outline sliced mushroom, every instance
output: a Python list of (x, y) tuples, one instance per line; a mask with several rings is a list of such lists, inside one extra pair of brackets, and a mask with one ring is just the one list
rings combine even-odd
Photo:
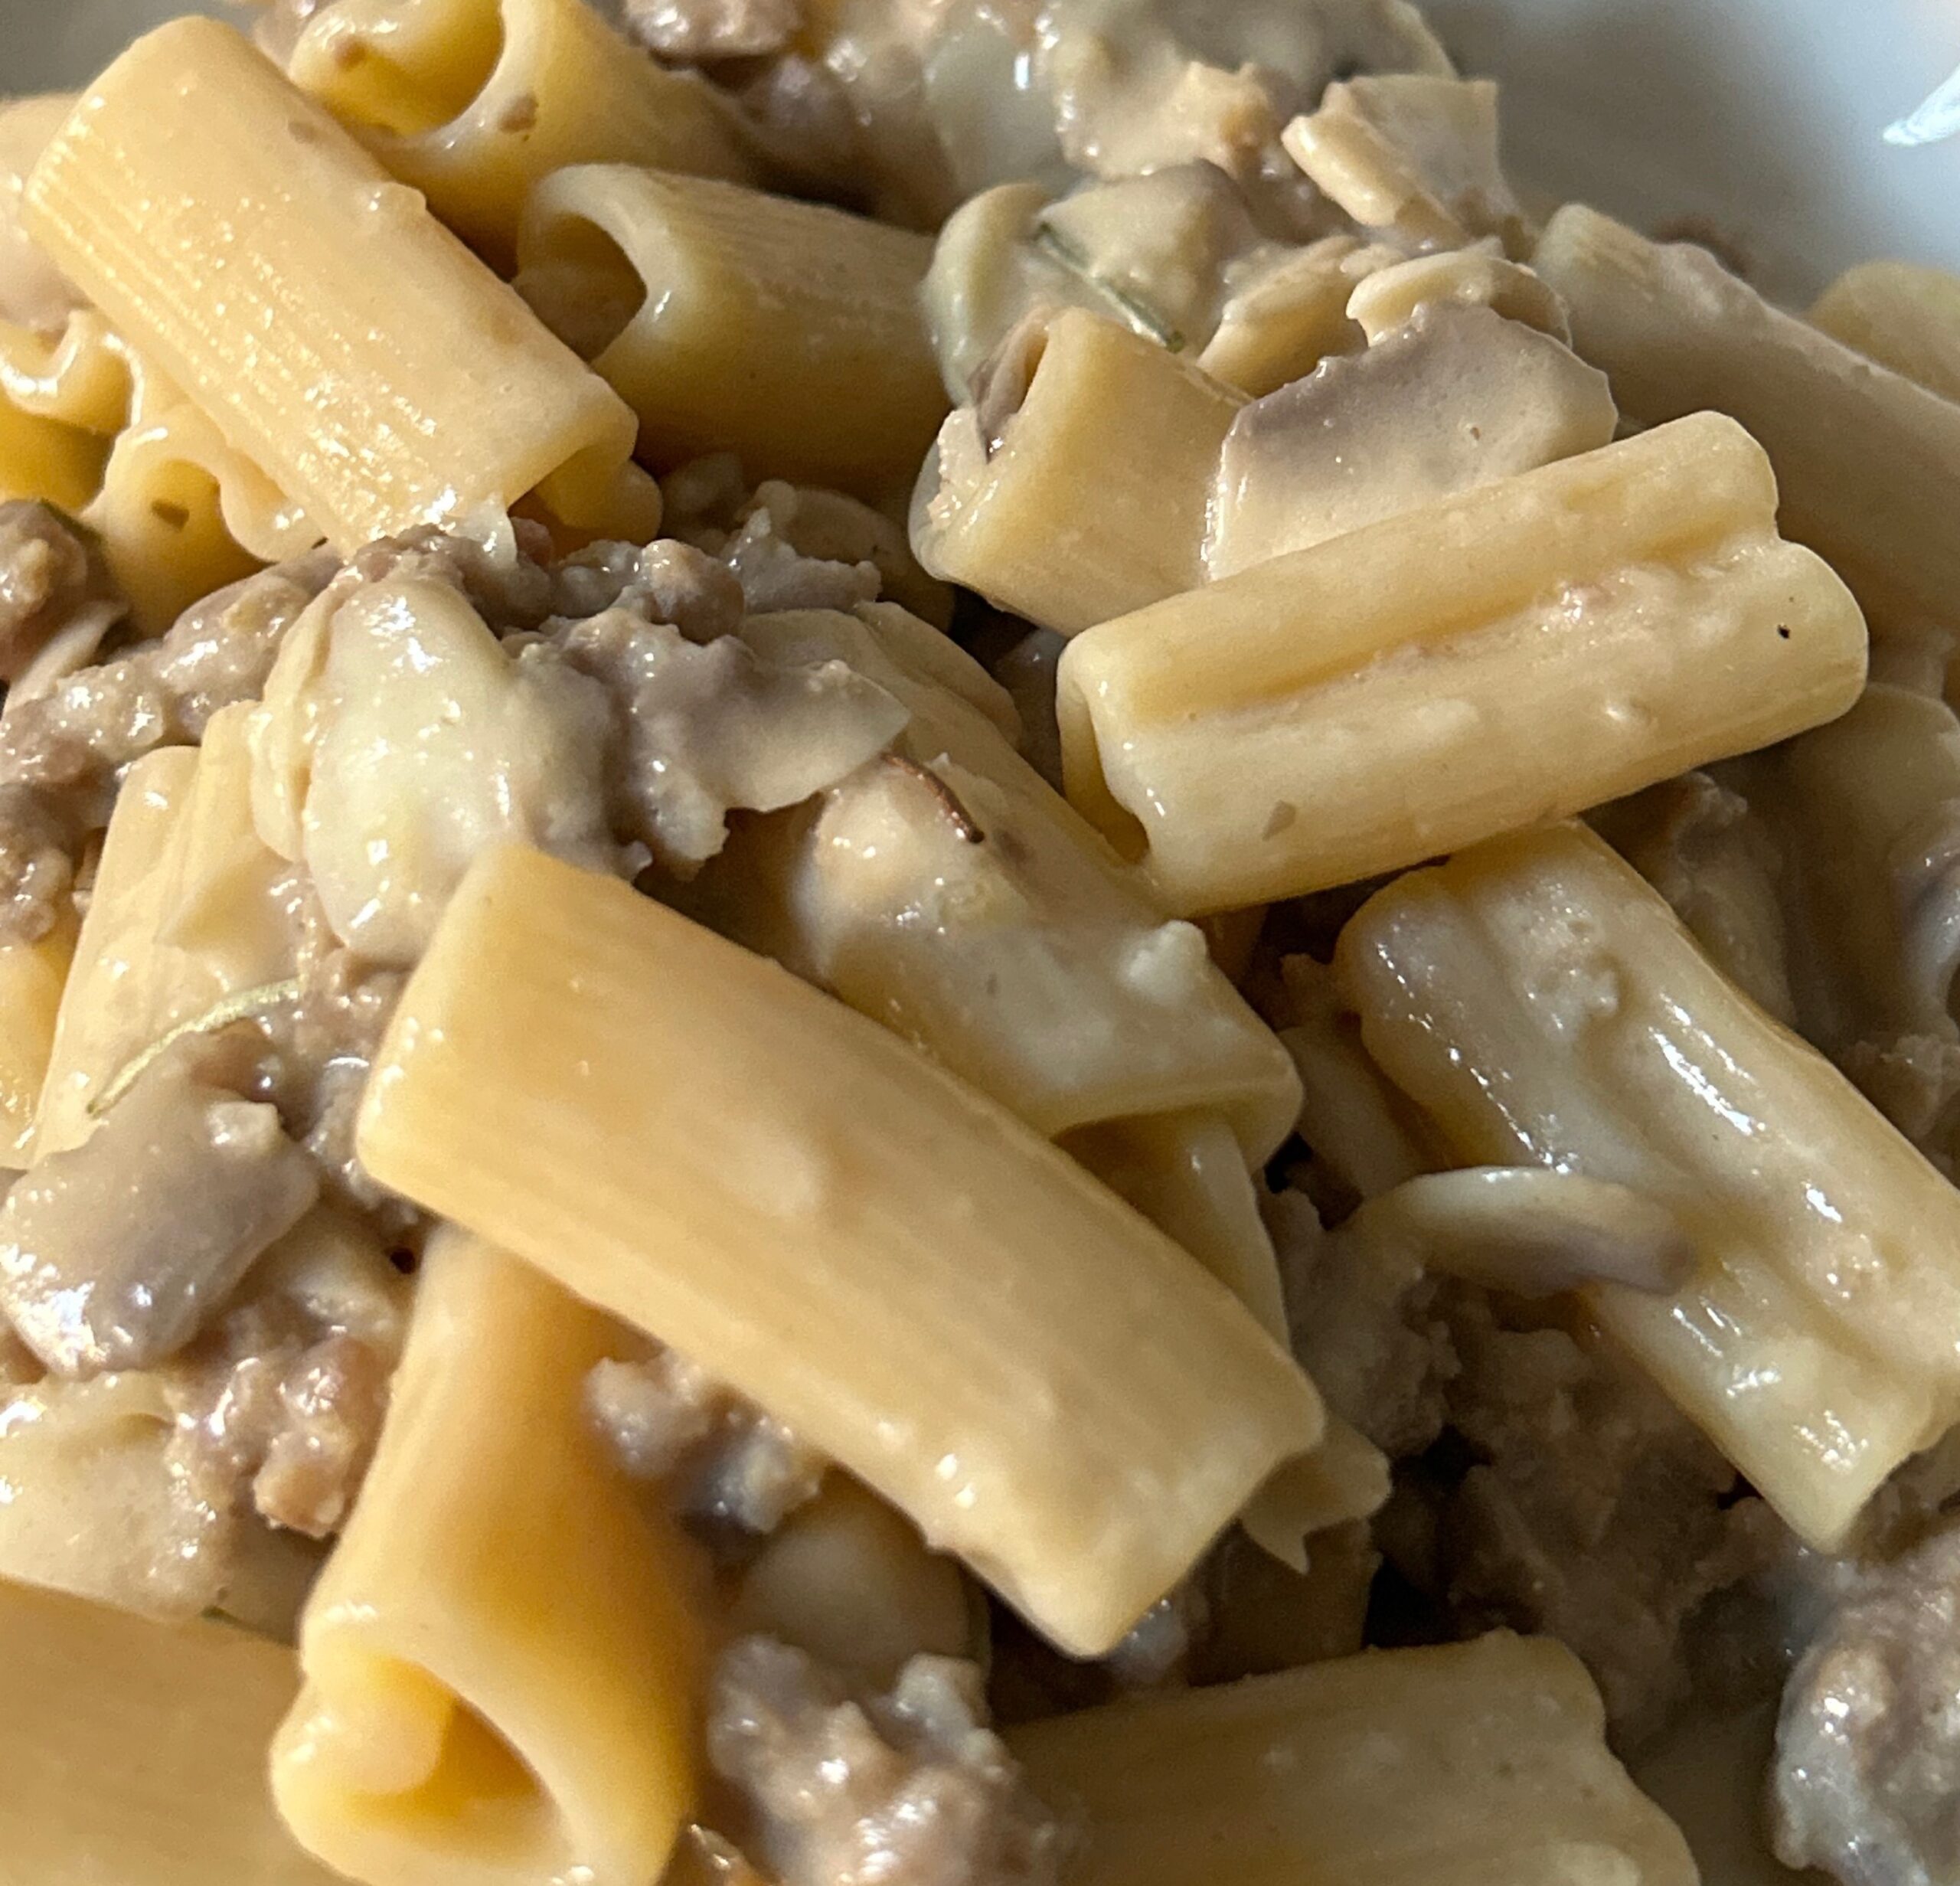
[(1555, 339), (1479, 306), (1431, 306), (1364, 354), (1327, 359), (1307, 378), (1250, 404), (1236, 416), (1221, 453), (1205, 563), (1214, 580), (1289, 551), (1300, 550), (1463, 491), (1609, 443), (1616, 416), (1607, 380)]
[(1373, 271), (1403, 260), (1400, 249), (1337, 234), (1296, 249), (1266, 244), (1236, 259), (1224, 271), (1225, 296), (1215, 330), (1197, 358), (1204, 369), (1255, 399), (1304, 376), (1329, 355), (1361, 351), (1367, 337), (1348, 312), (1357, 284)]
[(1177, 351), (1201, 349), (1217, 326), (1232, 259), (1263, 246), (1238, 188), (1210, 164), (1185, 163), (1106, 182), (1091, 181), (1053, 202), (1038, 184), (1005, 184), (969, 201), (942, 227), (923, 291), (926, 316), (947, 391), (957, 404), (972, 397), (982, 364), (1018, 322), (1037, 309), (1076, 306), (1111, 318)]
[(1420, 307), (1437, 302), (1489, 308), (1509, 319), (1524, 323), (1570, 345), (1572, 335), (1563, 301), (1553, 289), (1527, 266), (1506, 260), (1497, 238), (1490, 237), (1469, 247), (1410, 258), (1372, 271), (1359, 280), (1345, 308), (1346, 315), (1364, 331), (1370, 345), (1413, 319)]
[(1550, 1169), (1486, 1167), (1417, 1175), (1362, 1204), (1335, 1236), (1395, 1245), (1416, 1254), (1425, 1267), (1517, 1296), (1539, 1298), (1605, 1283), (1659, 1293), (1678, 1287), (1694, 1266), (1694, 1249), (1671, 1214), (1660, 1204), (1625, 1186)]
[(247, 1101), (214, 1070), (215, 1045), (201, 1041), (181, 1043), (154, 1061), (80, 1146), (46, 1157), (15, 1184), (0, 1210), (0, 1303), (20, 1335), (52, 1372), (69, 1378), (155, 1365), (192, 1339), (262, 1253), (296, 1223), (318, 1195), (318, 1175), (309, 1158), (284, 1134), (273, 1107)]
[(607, 832), (603, 773), (610, 727), (604, 691), (542, 648), (512, 657), (456, 587), (416, 574), (362, 584), (351, 572), (296, 627), (279, 657), (255, 743), (254, 809), (267, 842), (288, 852), (296, 836), (336, 936), (377, 963), (412, 966), (472, 858), (499, 839), (526, 842), (596, 868), (611, 868), (617, 857)]
[(1361, 78), (1329, 87), (1316, 112), (1293, 119), (1283, 132), (1284, 147), (1304, 173), (1357, 222), (1368, 228), (1389, 230), (1415, 244), (1455, 248), (1480, 236), (1498, 235), (1508, 250), (1520, 251), (1529, 237), (1526, 220), (1502, 173), (1499, 159), (1497, 87), (1493, 82), (1419, 74)]

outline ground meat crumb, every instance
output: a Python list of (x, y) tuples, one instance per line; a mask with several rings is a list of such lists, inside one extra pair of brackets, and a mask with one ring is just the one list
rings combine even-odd
[(331, 553), (322, 551), (253, 575), (193, 605), (163, 637), (108, 662), (70, 673), (44, 694), (12, 703), (0, 723), (0, 943), (36, 940), (52, 927), (72, 877), (78, 847), (108, 822), (119, 772), (144, 754), (162, 747), (197, 743), (219, 709), (262, 694), (283, 634), (338, 567)]
[(716, 1771), (737, 1791), (752, 1822), (740, 1836), (788, 1886), (1050, 1886), (1057, 1879), (1066, 1844), (1060, 1823), (1031, 1795), (1005, 1747), (988, 1727), (978, 1667), (962, 1660), (920, 1656), (909, 1661), (888, 1695), (861, 1699), (805, 1653), (765, 1637), (740, 1639), (721, 1656), (714, 1679), (707, 1736)]
[(155, 1366), (197, 1335), (264, 1250), (290, 1229), (315, 1202), (318, 1182), (311, 1163), (283, 1132), (274, 1108), (245, 1100), (228, 1072), (215, 1067), (220, 1044), (191, 1039), (169, 1048), (146, 1068), (80, 1146), (48, 1155), (16, 1183), (0, 1208), (0, 1303), (19, 1335), (52, 1371), (68, 1377)]
[(1435, 1441), (1444, 1423), (1446, 1386), (1457, 1368), (1447, 1325), (1438, 1310), (1439, 1286), (1409, 1254), (1323, 1231), (1312, 1202), (1298, 1191), (1287, 1191), (1271, 1200), (1267, 1214), (1280, 1266), (1293, 1348), (1331, 1408), (1393, 1459), (1419, 1453)]
[(645, 1361), (604, 1360), (596, 1365), (587, 1379), (586, 1399), (589, 1415), (627, 1470), (638, 1478), (668, 1482), (681, 1509), (693, 1516), (733, 1524), (751, 1533), (769, 1532), (792, 1509), (815, 1495), (827, 1463), (789, 1428), (717, 1381), (697, 1365), (668, 1349)]
[(1771, 1815), (1777, 1854), (1788, 1866), (1824, 1868), (1847, 1886), (1932, 1886), (1960, 1876), (1960, 1525), (1939, 1532), (1893, 1564), (1869, 1571), (1835, 1612), (1793, 1672), (1784, 1695), (1770, 1778)]
[[(1459, 1635), (1501, 1624), (1559, 1637), (1584, 1660), (1599, 1684), (1619, 1745), (1635, 1748), (1661, 1729), (1691, 1688), (1685, 1628), (1704, 1600), (1767, 1564), (1785, 1536), (1766, 1506), (1743, 1489), (1733, 1469), (1651, 1383), (1607, 1351), (1583, 1345), (1562, 1328), (1504, 1327), (1483, 1293), (1465, 1289), (1449, 1299), (1452, 1340), (1462, 1368), (1448, 1390), (1451, 1450), (1472, 1462), (1432, 1502), (1432, 1561), (1423, 1573)], [(1383, 1529), (1389, 1550), (1409, 1569), (1406, 1532), (1399, 1553), (1392, 1526)]]
[(13, 499), (0, 504), (0, 680), (12, 685), (54, 639), (84, 610), (93, 611), (103, 628), (122, 612), (101, 558), (84, 531), (44, 502)]

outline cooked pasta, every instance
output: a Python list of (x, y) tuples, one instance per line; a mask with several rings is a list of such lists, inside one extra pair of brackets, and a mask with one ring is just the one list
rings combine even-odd
[[(360, 1126), (361, 1160), (384, 1183), (518, 1251), (580, 1293), (692, 1356), (783, 1418), (906, 1512), (933, 1544), (962, 1556), (1057, 1641), (1082, 1655), (1106, 1652), (1180, 1577), (1272, 1469), (1318, 1440), (1321, 1415), (1312, 1387), (1239, 1304), (1181, 1251), (997, 1107), (790, 977), (604, 880), (520, 850), (489, 853), (466, 884), (395, 1018)], [(841, 1133), (828, 1122), (826, 1093), (847, 1073), (877, 1129)], [(661, 1172), (665, 1219), (621, 1175)], [(577, 983), (606, 989), (605, 1004), (564, 1001), (566, 962)], [(760, 1191), (736, 1174), (776, 1169)]]
[[(189, 18), (158, 30), (116, 64), (51, 145), (28, 186), (28, 227), (100, 306), (336, 544), (347, 548), (392, 529), (459, 518), (480, 504), (509, 505), (536, 489), (573, 524), (651, 531), (658, 507), (645, 477), (625, 464), (633, 432), (628, 410), (348, 134), (227, 28)], [(341, 252), (361, 253), (368, 266), (351, 272)]]
[(206, 1622), (164, 1627), (74, 1599), (0, 1584), (0, 1646), (11, 1707), (3, 1729), (9, 1783), (0, 1796), (0, 1834), (11, 1871), (42, 1886), (91, 1886), (106, 1879), (140, 1879), (163, 1886), (222, 1878), (258, 1886), (326, 1886), (335, 1877), (306, 1858), (278, 1822), (265, 1785), (264, 1745), (293, 1694), (297, 1675), (290, 1651), (235, 1628)]
[[(1864, 622), (1843, 584), (1821, 560), (1775, 536), (1776, 489), (1763, 453), (1739, 427), (1713, 415), (1692, 419), (1371, 525), (1098, 626), (1073, 640), (1058, 670), (1064, 763), (1071, 799), (1119, 845), (1138, 856), (1171, 907), (1191, 913), (1316, 891), (1393, 869), (1551, 814), (1570, 814), (1709, 759), (1750, 749), (1836, 716), (1856, 700), (1867, 661)], [(1533, 728), (1555, 726), (1577, 745), (1533, 744)]]
[(581, 0), (341, 0), (300, 15), (290, 46), (279, 46), (288, 75), (363, 139), (395, 176), (423, 193), (439, 217), (496, 263), (510, 260), (525, 201), (536, 185), (570, 165), (616, 162), (743, 179), (753, 170), (741, 127), (720, 96), (693, 74), (668, 72), (639, 57)]
[(1909, 261), (1860, 263), (1799, 319), (1710, 256), (1517, 185), (1493, 80), (1459, 71), (1409, 1), (263, 0), (250, 37), (205, 16), (167, 21), (71, 94), (0, 103), (0, 1873), (16, 1886), (1685, 1886), (1831, 1875), (1837, 1886), (1933, 1886), (1959, 1877), (1960, 644), (1947, 487), (1960, 453), (1960, 279)]
[(825, 482), (876, 496), (907, 483), (946, 407), (915, 306), (930, 247), (923, 238), (818, 205), (799, 204), (727, 182), (608, 165), (558, 171), (534, 193), (519, 238), (518, 288), (555, 331), (581, 353), (639, 415), (642, 449), (664, 465), (721, 449), (737, 452), (752, 474)]
[(1135, 1701), (1031, 1727), (1014, 1739), (1037, 1783), (1086, 1812), (1086, 1882), (1181, 1882), (1223, 1874), (1263, 1886), (1325, 1875), (1367, 1886), (1415, 1880), (1559, 1886), (1581, 1879), (1624, 1879), (1631, 1886), (1687, 1886), (1697, 1875), (1681, 1835), (1635, 1788), (1606, 1750), (1597, 1701), (1577, 1662), (1556, 1645), (1495, 1634), (1460, 1646), (1378, 1652), (1174, 1698)]
[(648, 1514), (584, 1414), (583, 1378), (621, 1339), (607, 1321), (514, 1259), (452, 1231), (431, 1243), (387, 1422), (359, 1508), (310, 1597), (299, 1633), (303, 1685), (273, 1744), (272, 1783), (281, 1812), (302, 1843), (342, 1874), (405, 1881), (532, 1881), (580, 1875), (602, 1886), (652, 1878), (664, 1863), (699, 1787), (691, 1740), (703, 1676), (703, 1633), (694, 1603), (705, 1574), (656, 1516)]
[(1657, 896), (1596, 839), (1570, 825), (1496, 842), (1384, 891), (1343, 934), (1340, 967), (1371, 1054), (1430, 1116), (1460, 1161), (1550, 1165), (1623, 1183), (1666, 1205), (1689, 1235), (1699, 1266), (1679, 1290), (1599, 1287), (1586, 1293), (1591, 1311), (1746, 1471), (1800, 1535), (1822, 1551), (1840, 1546), (1867, 1497), (1902, 1459), (1940, 1437), (1960, 1404), (1947, 1298), (1960, 1289), (1960, 1198), (1820, 1056), (1772, 1025), (1705, 963)]

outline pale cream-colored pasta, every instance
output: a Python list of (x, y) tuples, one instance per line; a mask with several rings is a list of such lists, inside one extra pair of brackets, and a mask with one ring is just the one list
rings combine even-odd
[(1403, 1100), (1372, 1063), (1361, 1044), (1357, 1017), (1342, 998), (1331, 969), (1309, 956), (1286, 958), (1282, 969), (1292, 1010), (1292, 1025), (1279, 1033), (1301, 1077), (1303, 1098), (1296, 1129), (1317, 1161), (1362, 1200), (1386, 1191), (1427, 1169), (1427, 1161)]
[(625, 40), (586, 0), (339, 0), (305, 18), (283, 58), (289, 76), (348, 125), (397, 177), (423, 192), (437, 216), (499, 265), (511, 258), (519, 218), (532, 188), (567, 165), (616, 162), (746, 181), (756, 168), (735, 112), (697, 75), (665, 70)]
[(1341, 936), (1338, 965), (1371, 1056), (1429, 1117), (1461, 1163), (1555, 1165), (1629, 1186), (1673, 1211), (1698, 1260), (1686, 1285), (1671, 1293), (1600, 1286), (1584, 1293), (1589, 1309), (1811, 1546), (1829, 1551), (1841, 1544), (1869, 1495), (1906, 1456), (1936, 1440), (1960, 1412), (1960, 1366), (1945, 1334), (1960, 1316), (1960, 1196), (1823, 1057), (1763, 1016), (1709, 965), (1658, 894), (1583, 827), (1564, 825), (1497, 841), (1400, 880), (1370, 901)]
[(508, 848), (480, 859), (450, 906), (390, 1026), (357, 1129), (362, 1164), (381, 1182), (546, 1266), (560, 1282), (675, 1347), (769, 1411), (904, 1511), (934, 1545), (961, 1557), (1057, 1642), (1080, 1656), (1106, 1652), (1178, 1580), (1273, 1468), (1315, 1445), (1322, 1417), (1312, 1384), (1237, 1302), (1185, 1253), (1011, 1116), (880, 1028), (773, 966), (608, 879)]
[(102, 1886), (109, 1881), (150, 1886), (332, 1886), (335, 1878), (303, 1853), (279, 1823), (266, 1790), (264, 1749), (296, 1688), (298, 1672), (290, 1649), (224, 1624), (198, 1622), (165, 1627), (66, 1596), (0, 1583), (0, 1662), (8, 1706), (0, 1714), (0, 1760), (8, 1780), (0, 1792), (0, 1862), (13, 1878), (34, 1886)]
[(87, 1136), (102, 1097), (126, 1068), (169, 1031), (253, 990), (272, 992), (294, 973), (293, 939), (274, 888), (286, 865), (260, 840), (252, 820), (247, 705), (240, 704), (214, 716), (201, 748), (164, 748), (132, 767), (118, 799), (63, 996), (33, 1136), (34, 1157), (70, 1148)]
[(841, 486), (876, 498), (905, 489), (946, 407), (918, 299), (932, 251), (929, 239), (821, 205), (805, 204), (722, 181), (608, 165), (567, 168), (544, 181), (533, 198), (520, 236), (518, 288), (556, 332), (581, 353), (639, 415), (642, 451), (664, 465), (718, 449), (736, 451), (750, 478), (776, 476)]
[(1950, 624), (1960, 580), (1960, 555), (1946, 527), (1945, 488), (1960, 453), (1960, 408), (1769, 304), (1706, 251), (1687, 244), (1658, 244), (1583, 205), (1567, 205), (1550, 221), (1532, 264), (1566, 303), (1576, 348), (1609, 374), (1621, 410), (1650, 424), (1706, 408), (1729, 413), (1745, 424), (1770, 454), (1781, 491), (1782, 525), (1790, 535), (1829, 557), (1881, 628), (1923, 619)]
[(1127, 327), (1079, 309), (1034, 315), (1007, 339), (983, 374), (975, 403), (949, 415), (920, 479), (911, 517), (913, 551), (926, 568), (1044, 626), (1071, 635), (1203, 581), (1202, 547), (1219, 449), (1245, 396)]
[(1199, 1260), (1234, 1293), (1276, 1342), (1287, 1342), (1285, 1318), (1273, 1247), (1259, 1217), (1256, 1196), (1242, 1148), (1221, 1116), (1207, 1109), (1181, 1113), (1129, 1116), (1084, 1129), (1063, 1139), (1065, 1149)]
[(75, 953), (77, 923), (71, 911), (63, 914), (48, 934), (35, 943), (0, 946), (0, 1171), (24, 1168), (30, 1157), (36, 1112), (54, 1050), (57, 1018)]
[(1187, 1886), (1201, 1879), (1278, 1886), (1321, 1878), (1346, 1886), (1692, 1886), (1698, 1876), (1684, 1842), (1664, 1814), (1637, 1790), (1606, 1747), (1599, 1695), (1572, 1652), (1551, 1640), (1496, 1633), (1472, 1642), (1436, 1648), (1373, 1652), (1240, 1682), (1128, 1701), (1014, 1730), (1009, 1739), (1037, 1789), (1083, 1817), (1085, 1845), (1071, 1879), (1082, 1886)]
[(649, 1511), (586, 1418), (583, 1388), (592, 1366), (630, 1338), (518, 1260), (448, 1229), (436, 1234), (422, 1264), (409, 1335), (378, 1449), (351, 1517), (306, 1607), (299, 1639), (305, 1684), (273, 1744), (273, 1788), (281, 1814), (302, 1843), (341, 1873), (389, 1886), (525, 1886), (576, 1878), (599, 1886), (640, 1886), (658, 1876), (697, 1793), (695, 1743), (706, 1655), (697, 1603), (707, 1576), (671, 1522)]
[(1145, 868), (1168, 907), (1188, 914), (1299, 894), (1411, 865), (1498, 832), (1583, 809), (1710, 760), (1753, 749), (1835, 717), (1855, 701), (1865, 676), (1867, 630), (1850, 592), (1819, 557), (1776, 536), (1776, 488), (1764, 453), (1733, 421), (1705, 413), (1377, 524), (1096, 627), (1073, 641), (1058, 666), (1058, 706), (1070, 799)]
[(1808, 318), (1814, 325), (1858, 351), (1949, 400), (1960, 400), (1960, 278), (1947, 271), (1891, 260), (1859, 263), (1835, 280), (1811, 309)]
[(122, 332), (211, 419), (220, 433), (344, 549), (420, 522), (452, 521), (484, 504), (506, 506), (533, 491), (568, 524), (645, 538), (658, 524), (658, 489), (628, 459), (635, 428), (625, 405), (332, 119), (227, 27), (187, 18), (152, 32), (109, 68), (51, 145), (28, 185), (28, 228)]
[[(0, 483), (6, 481), (6, 440), (22, 440), (22, 489), (4, 495), (45, 497), (81, 517), (97, 534), (108, 567), (142, 632), (160, 633), (186, 605), (266, 562), (296, 555), (319, 540), (320, 533), (299, 506), (286, 499), (256, 465), (227, 444), (220, 432), (152, 363), (145, 359), (92, 308), (76, 311), (54, 335), (0, 322)], [(36, 465), (60, 477), (62, 489), (26, 488)]]

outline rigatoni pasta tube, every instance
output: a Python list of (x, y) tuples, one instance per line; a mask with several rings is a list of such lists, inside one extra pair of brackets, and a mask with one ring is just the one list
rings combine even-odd
[(932, 253), (929, 239), (847, 214), (717, 181), (606, 165), (576, 167), (550, 177), (534, 194), (520, 235), (518, 289), (555, 330), (584, 355), (639, 416), (642, 452), (664, 465), (718, 449), (735, 450), (751, 479), (774, 476), (844, 487), (874, 498), (911, 479), (946, 406), (917, 297)]
[(568, 523), (645, 537), (658, 522), (658, 494), (645, 474), (626, 464), (635, 433), (631, 412), (501, 283), (340, 126), (230, 28), (189, 17), (152, 31), (109, 67), (57, 136), (28, 181), (29, 230), (103, 309), (337, 545), (346, 549), (420, 523), (450, 521), (485, 503), (505, 507), (534, 489)]
[(1374, 1060), (1429, 1116), (1460, 1162), (1550, 1165), (1628, 1185), (1672, 1211), (1697, 1254), (1690, 1280), (1671, 1295), (1602, 1286), (1585, 1293), (1588, 1309), (1811, 1546), (1837, 1550), (1867, 1496), (1906, 1456), (1932, 1443), (1960, 1413), (1960, 1195), (1821, 1057), (1760, 1013), (1708, 963), (1661, 897), (1591, 833), (1569, 825), (1498, 841), (1396, 881), (1364, 906), (1341, 936), (1336, 963)]
[(617, 162), (744, 179), (755, 171), (732, 109), (697, 74), (667, 71), (626, 41), (585, 0), (339, 0), (305, 20), (285, 61), (288, 75), (355, 131), (395, 175), (423, 191), (442, 220), (500, 264), (509, 259), (525, 199), (538, 181), (568, 165)]
[(203, 1621), (167, 1627), (66, 1596), (0, 1583), (0, 1874), (20, 1886), (334, 1886), (336, 1878), (305, 1855), (280, 1825), (266, 1791), (265, 1746), (296, 1688), (298, 1673), (291, 1650), (231, 1626)]
[(1960, 277), (1944, 270), (1897, 261), (1874, 261), (1854, 266), (1832, 283), (1809, 312), (1810, 323), (1852, 348), (1951, 401), (1960, 400)]
[(630, 1338), (528, 1266), (451, 1228), (433, 1239), (420, 1273), (410, 1331), (378, 1447), (352, 1515), (308, 1603), (299, 1630), (305, 1686), (276, 1738), (271, 1772), (279, 1809), (304, 1845), (343, 1874), (397, 1886), (527, 1886), (575, 1877), (599, 1886), (641, 1886), (657, 1878), (695, 1796), (694, 1747), (706, 1652), (694, 1605), (706, 1571), (610, 1460), (584, 1409), (584, 1379), (593, 1365)]
[(1576, 350), (1608, 373), (1622, 411), (1652, 423), (1708, 407), (1739, 419), (1769, 451), (1782, 490), (1782, 523), (1791, 536), (1822, 553), (1851, 583), (1878, 623), (1921, 617), (1952, 623), (1960, 589), (1960, 544), (1951, 528), (1947, 495), (1960, 459), (1960, 408), (1866, 358), (1798, 319), (1773, 308), (1705, 251), (1691, 246), (1657, 244), (1584, 206), (1567, 206), (1551, 218), (1534, 257), (1534, 269), (1566, 301)]
[(1290, 554), (1078, 636), (1060, 662), (1058, 704), (1069, 797), (1145, 866), (1171, 908), (1191, 913), (1305, 893), (1408, 865), (1498, 832), (1589, 807), (1711, 760), (1758, 747), (1834, 717), (1856, 700), (1866, 670), (1866, 629), (1851, 593), (1818, 557), (1777, 538), (1774, 478), (1763, 453), (1733, 420), (1705, 413)]
[(976, 403), (950, 414), (921, 476), (911, 515), (913, 551), (931, 574), (977, 590), (993, 603), (1068, 635), (1203, 582), (1202, 547), (1220, 447), (1245, 397), (1119, 323), (1078, 309), (1029, 317), (984, 371)]
[(1060, 1152), (890, 1034), (770, 964), (610, 879), (506, 848), (480, 858), (450, 905), (384, 1041), (357, 1129), (361, 1162), (382, 1183), (541, 1264), (565, 1286), (674, 1346), (775, 1414), (909, 1515), (932, 1544), (961, 1556), (1065, 1649), (1101, 1655), (1181, 1577), (1272, 1468), (1315, 1443), (1322, 1416), (1312, 1385), (1221, 1284)]
[(1464, 1644), (1367, 1653), (1221, 1685), (1125, 1701), (1011, 1730), (1008, 1739), (1042, 1798), (1083, 1816), (1086, 1836), (1070, 1886), (1301, 1886), (1324, 1881), (1348, 1886), (1693, 1886), (1697, 1875), (1684, 1841), (1661, 1810), (1640, 1793), (1606, 1747), (1599, 1695), (1576, 1658), (1554, 1640), (1496, 1633)]

